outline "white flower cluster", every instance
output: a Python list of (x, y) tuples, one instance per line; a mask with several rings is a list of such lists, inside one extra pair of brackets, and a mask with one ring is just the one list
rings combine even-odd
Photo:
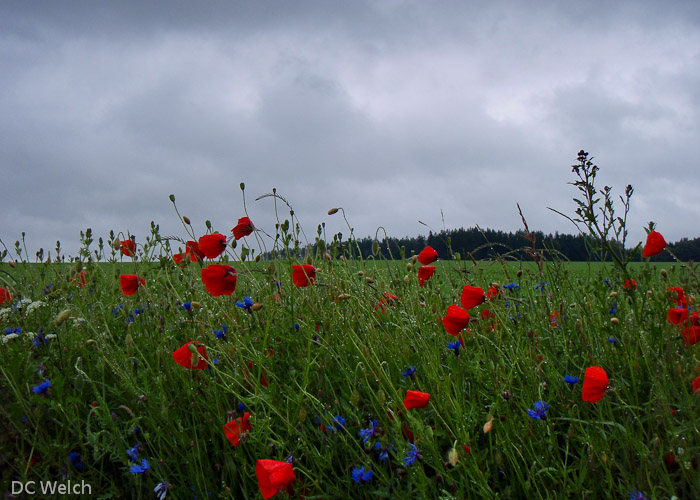
[(44, 302), (40, 301), (33, 301), (35, 302), (30, 302), (26, 307), (26, 313), (29, 314), (42, 307), (46, 305)]

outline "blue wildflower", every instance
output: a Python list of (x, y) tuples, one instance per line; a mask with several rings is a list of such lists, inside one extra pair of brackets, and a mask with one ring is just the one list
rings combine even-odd
[(368, 482), (372, 479), (374, 473), (370, 470), (365, 472), (364, 467), (354, 468), (352, 471), (352, 478), (355, 483)]
[(616, 313), (617, 311), (616, 307), (616, 303), (614, 301), (611, 306), (611, 310), (610, 308), (609, 313), (611, 315)]
[(455, 352), (455, 355), (459, 355), (461, 343), (458, 339), (457, 341), (453, 342), (448, 342), (447, 347)]
[(331, 426), (327, 429), (332, 431), (335, 430), (344, 430), (345, 428), (346, 421), (345, 420), (342, 416), (338, 415), (333, 418), (333, 419), (331, 423)]
[(141, 460), (141, 465), (134, 465), (130, 467), (129, 471), (134, 474), (142, 474), (146, 472), (146, 471), (150, 469), (150, 467), (146, 459), (145, 458)]
[(71, 452), (69, 455), (69, 460), (72, 465), (77, 469), (79, 470), (83, 470), (83, 464), (81, 460), (81, 455), (76, 452)]
[(542, 420), (546, 419), (546, 412), (549, 408), (549, 405), (543, 401), (538, 401), (534, 403), (534, 410), (530, 409), (527, 410), (527, 414), (532, 418), (536, 420)]
[(619, 343), (619, 341), (613, 337), (609, 337), (608, 341), (609, 343), (614, 345), (618, 343)]
[(138, 461), (138, 455), (140, 451), (140, 444), (137, 443), (134, 447), (131, 448), (126, 450), (126, 453), (129, 458), (132, 462), (137, 463)]
[(406, 456), (403, 459), (404, 466), (409, 466), (413, 464), (417, 460), (422, 459), (420, 452), (414, 444), (409, 443), (410, 449), (406, 452)]
[(298, 323), (294, 323), (293, 328), (294, 326), (295, 331), (297, 331), (297, 333), (300, 329), (300, 325)]
[(564, 381), (571, 386), (572, 386), (578, 382), (578, 377), (569, 375), (567, 375), (564, 377)]
[(606, 278), (603, 282), (607, 285), (611, 284), (610, 283), (608, 278)]
[(124, 304), (119, 304), (119, 305), (114, 307), (112, 311), (112, 314), (115, 315), (122, 309), (124, 308)]
[(21, 332), (21, 327), (15, 327), (13, 328), (6, 328), (5, 330), (5, 334), (9, 335), (12, 334), (20, 334)]
[(220, 362), (219, 358), (215, 357), (214, 357), (212, 361), (214, 365), (218, 365)]
[(159, 500), (164, 500), (167, 494), (168, 490), (168, 483), (165, 481), (161, 481), (163, 482), (158, 483), (154, 489), (154, 493), (156, 493), (156, 498)]
[(243, 412), (246, 408), (246, 405), (243, 403), (239, 403), (237, 406), (237, 408), (239, 412)]
[(401, 372), (401, 373), (404, 377), (404, 381), (405, 380), (410, 376), (413, 380), (416, 369), (414, 366), (409, 366), (409, 367), (405, 372)]
[(644, 496), (644, 493), (635, 489), (630, 493), (629, 499), (632, 500), (649, 500), (648, 498)]
[(250, 310), (254, 303), (251, 297), (247, 296), (245, 296), (243, 300), (244, 301), (237, 301), (235, 305), (245, 310)]
[(378, 424), (377, 420), (370, 420), (370, 426), (366, 429), (361, 429), (359, 432), (360, 437), (363, 437), (362, 443), (366, 443), (371, 437), (373, 437), (378, 434)]
[(382, 447), (381, 443), (377, 442), (375, 444), (375, 450), (380, 451), (378, 458), (381, 462), (385, 462), (388, 458), (388, 451), (386, 448)]
[(535, 289), (543, 292), (545, 290), (545, 286), (549, 285), (551, 283), (540, 281), (535, 287)]
[(189, 302), (184, 302), (180, 307), (185, 310), (189, 312), (191, 312), (192, 308), (192, 306), (191, 302), (187, 301)]
[(32, 389), (32, 391), (36, 394), (46, 394), (48, 390), (48, 389), (51, 385), (51, 383), (49, 379), (45, 379), (42, 383)]
[(510, 290), (517, 290), (519, 289), (519, 285), (513, 282), (510, 283), (505, 285), (503, 285), (503, 289)]
[(225, 338), (227, 331), (227, 325), (222, 325), (222, 329), (220, 330), (213, 330), (213, 334), (214, 333), (216, 338), (219, 339)]

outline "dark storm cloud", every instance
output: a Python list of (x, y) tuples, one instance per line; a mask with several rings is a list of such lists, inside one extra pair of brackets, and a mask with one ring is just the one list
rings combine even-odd
[[(473, 226), (519, 229), (518, 201), (533, 229), (573, 231), (569, 223), (545, 208), (572, 211), (571, 166), (580, 147), (589, 150), (601, 167), (600, 181), (621, 193), (627, 183), (635, 185), (632, 219), (635, 239), (643, 238), (642, 226), (653, 218), (669, 239), (695, 235), (687, 222), (700, 216), (692, 185), (700, 181), (697, 164), (700, 116), (699, 4), (648, 2), (596, 3), (532, 2), (444, 2), (436, 4), (395, 0), (379, 2), (210, 2), (200, 5), (189, 2), (147, 3), (13, 2), (0, 17), (0, 160), (3, 170), (0, 236), (7, 243), (26, 230), (31, 246), (52, 247), (58, 238), (75, 251), (78, 231), (91, 226), (99, 236), (111, 229), (147, 237), (151, 219), (161, 224), (163, 234), (184, 235), (167, 196), (172, 192), (200, 235), (208, 218), (220, 232), (228, 232), (243, 212), (238, 182), (245, 181), (248, 211), (257, 225), (273, 233), (272, 198), (253, 199), (275, 188), (288, 199), (309, 235), (324, 221), (329, 234), (348, 231), (341, 217), (325, 215), (330, 207), (343, 205), (357, 236), (373, 235), (378, 225), (397, 237), (427, 232), (418, 219), (435, 228)], [(284, 205), (279, 217), (290, 217)]]

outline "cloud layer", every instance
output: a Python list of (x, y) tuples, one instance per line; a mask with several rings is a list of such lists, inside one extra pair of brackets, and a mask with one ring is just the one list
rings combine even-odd
[(393, 0), (380, 2), (209, 2), (206, 6), (170, 1), (167, 9), (138, 2), (86, 6), (81, 2), (12, 3), (0, 22), (0, 156), (2, 167), (0, 237), (9, 246), (25, 230), (30, 249), (53, 248), (57, 239), (75, 254), (80, 230), (90, 226), (99, 237), (113, 229), (145, 238), (154, 219), (165, 234), (185, 235), (167, 196), (175, 193), (180, 211), (190, 217), (199, 235), (208, 219), (220, 232), (228, 232), (243, 213), (239, 182), (246, 182), (247, 209), (256, 224), (272, 234), (275, 220), (271, 198), (252, 201), (275, 188), (291, 203), (308, 235), (323, 221), (329, 234), (347, 230), (342, 219), (325, 215), (330, 207), (343, 206), (357, 236), (373, 235), (378, 225), (394, 236), (426, 234), (418, 219), (437, 229), (446, 227), (474, 226), (513, 230), (521, 226), (515, 203), (519, 202), (533, 230), (573, 232), (573, 225), (545, 208), (573, 211), (571, 165), (581, 147), (591, 152), (601, 169), (599, 180), (621, 194), (626, 184), (635, 185), (630, 221), (635, 242), (644, 239), (643, 227), (652, 219), (668, 240), (699, 235), (692, 223), (700, 217), (698, 153), (700, 141), (700, 4), (677, 2), (672, 10), (659, 2), (590, 3), (570, 5), (560, 2), (430, 3)]

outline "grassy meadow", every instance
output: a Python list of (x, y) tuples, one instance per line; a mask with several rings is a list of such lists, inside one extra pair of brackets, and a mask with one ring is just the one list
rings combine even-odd
[[(88, 250), (73, 263), (28, 263), (28, 258), (0, 263), (0, 284), (12, 294), (0, 307), (0, 423), (0, 487), (11, 499), (13, 482), (52, 481), (90, 484), (92, 498), (256, 499), (261, 498), (505, 498), (700, 498), (700, 394), (694, 393), (693, 382), (700, 374), (698, 351), (666, 317), (677, 306), (679, 286), (692, 313), (700, 284), (697, 267), (680, 263), (628, 265), (630, 279), (612, 264), (545, 262), (541, 271), (534, 262), (437, 260), (433, 276), (420, 287), (415, 257), (392, 262), (339, 257), (349, 249), (312, 255), (305, 261), (317, 270), (312, 284), (297, 287), (292, 265), (302, 264), (287, 252), (272, 261), (234, 261), (231, 247), (219, 258), (174, 263), (175, 250), (157, 238), (138, 244), (137, 259), (116, 252), (91, 258)], [(449, 306), (460, 306), (465, 285), (480, 288), (489, 298), (468, 309), (469, 323), (456, 335), (449, 334), (443, 321)], [(235, 266), (237, 279), (232, 295), (212, 296), (202, 280), (202, 269), (217, 263)], [(595, 403), (581, 398), (588, 368), (601, 368), (609, 378)], [(145, 280), (130, 297), (120, 287), (120, 275), (136, 274)], [(266, 476), (260, 461), (279, 468), (279, 475)]]

